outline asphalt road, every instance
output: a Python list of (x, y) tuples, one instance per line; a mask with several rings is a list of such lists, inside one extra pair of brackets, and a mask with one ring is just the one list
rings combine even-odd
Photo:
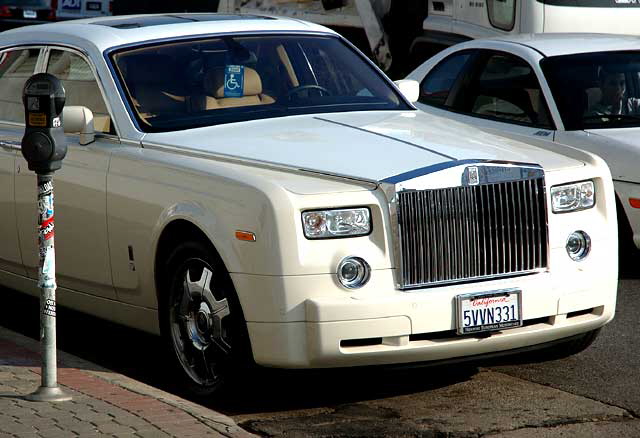
[[(232, 417), (244, 428), (264, 436), (299, 437), (458, 437), (601, 436), (640, 437), (640, 340), (637, 334), (640, 309), (640, 279), (624, 278), (619, 282), (618, 303), (615, 320), (604, 328), (596, 342), (586, 351), (568, 358), (540, 363), (535, 355), (512, 359), (443, 368), (393, 369), (380, 367), (346, 370), (297, 371), (258, 370), (215, 400), (193, 400)], [(154, 386), (189, 398), (173, 380), (164, 366), (159, 338), (63, 309), (58, 310), (58, 348)], [(0, 308), (0, 325), (37, 339), (39, 328), (37, 299), (2, 289), (3, 304)]]

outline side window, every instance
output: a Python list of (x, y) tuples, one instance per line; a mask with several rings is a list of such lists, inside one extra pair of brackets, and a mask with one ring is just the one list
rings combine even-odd
[(489, 55), (487, 59), (472, 82), (466, 101), (467, 107), (459, 109), (481, 116), (502, 121), (530, 126), (552, 129), (548, 110), (538, 80), (529, 64), (523, 60), (512, 55), (501, 53), (494, 53)]
[(66, 92), (66, 106), (79, 105), (87, 107), (93, 112), (94, 120), (94, 128), (96, 132), (112, 133), (111, 120), (96, 80), (89, 65), (83, 58), (76, 54), (68, 51), (58, 50), (51, 50), (47, 67), (47, 72), (53, 74), (62, 81)]
[(516, 0), (487, 0), (487, 9), (490, 23), (495, 27), (504, 30), (509, 31), (513, 30), (515, 22)]
[(13, 122), (24, 123), (24, 110), (22, 100), (22, 93), (25, 81), (34, 74), (35, 67), (40, 50), (38, 49), (24, 49), (7, 51), (0, 54), (0, 120)]
[(421, 83), (420, 90), (419, 102), (430, 105), (437, 106), (444, 106), (450, 91), (471, 55), (471, 52), (465, 52), (452, 55), (444, 60), (434, 67)]

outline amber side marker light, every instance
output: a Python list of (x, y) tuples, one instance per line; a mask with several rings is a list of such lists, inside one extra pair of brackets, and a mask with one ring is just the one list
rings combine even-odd
[(640, 208), (640, 199), (636, 198), (629, 198), (629, 202), (632, 207), (635, 208)]
[(246, 231), (241, 231), (237, 230), (235, 233), (235, 237), (239, 240), (244, 241), (256, 242), (256, 237), (254, 233)]

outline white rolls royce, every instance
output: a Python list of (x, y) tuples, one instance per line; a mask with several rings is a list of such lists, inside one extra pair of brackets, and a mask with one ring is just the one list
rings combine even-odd
[(58, 304), (163, 336), (183, 383), (198, 394), (213, 394), (244, 363), (287, 368), (314, 368), (463, 360), (536, 348), (574, 353), (586, 347), (614, 314), (617, 282), (616, 198), (608, 166), (594, 154), (556, 145), (554, 151), (492, 135), (445, 118), (424, 114), (411, 105), (418, 95), (415, 81), (393, 83), (342, 37), (319, 25), (270, 17), (203, 14), (176, 14), (98, 18), (21, 28), (0, 34), (0, 285), (36, 295), (38, 270), (36, 180), (20, 151), (25, 111), (20, 97), (25, 80), (35, 73), (48, 72), (61, 79), (67, 92), (63, 119), (69, 151), (55, 177)]

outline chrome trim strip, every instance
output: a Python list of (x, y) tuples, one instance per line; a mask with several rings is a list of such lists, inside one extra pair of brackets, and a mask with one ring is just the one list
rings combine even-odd
[[(150, 143), (144, 142), (144, 137), (140, 144), (142, 148), (153, 150), (194, 157), (211, 159), (233, 163), (237, 163), (257, 167), (291, 172), (306, 173), (312, 173), (319, 176), (332, 179), (346, 180), (366, 184), (368, 190), (375, 190), (381, 183), (376, 180), (336, 173), (326, 172), (319, 170), (294, 166), (273, 162), (254, 159), (250, 159), (237, 156), (192, 149), (185, 147), (178, 147), (155, 143)], [(138, 145), (138, 142), (133, 143)]]
[(14, 141), (0, 140), (0, 147), (9, 149), (14, 150), (21, 151), (21, 142)]
[(412, 286), (408, 286), (403, 289), (403, 292), (411, 292), (416, 291), (419, 289), (426, 289), (438, 286), (457, 284), (466, 284), (478, 281), (488, 281), (512, 277), (518, 277), (520, 276), (537, 274), (547, 272), (548, 268), (538, 268), (530, 270), (518, 272), (499, 274), (469, 278), (461, 280), (458, 279), (454, 280), (447, 280)]
[[(496, 160), (468, 159), (462, 160), (456, 160), (455, 158), (446, 156), (447, 158), (451, 158), (452, 161), (444, 162), (416, 169), (386, 178), (380, 181), (391, 184), (396, 184), (422, 176), (432, 174), (443, 170), (461, 166), (475, 164), (486, 167), (488, 166), (499, 167), (512, 166), (527, 170), (530, 174), (529, 178), (538, 178), (543, 171), (541, 166), (533, 163), (508, 162)], [(486, 183), (489, 177), (496, 179), (490, 182), (501, 182), (502, 180), (498, 177), (486, 171), (480, 173), (480, 184)], [(468, 171), (465, 170), (461, 175), (462, 185), (473, 185), (468, 183)]]

